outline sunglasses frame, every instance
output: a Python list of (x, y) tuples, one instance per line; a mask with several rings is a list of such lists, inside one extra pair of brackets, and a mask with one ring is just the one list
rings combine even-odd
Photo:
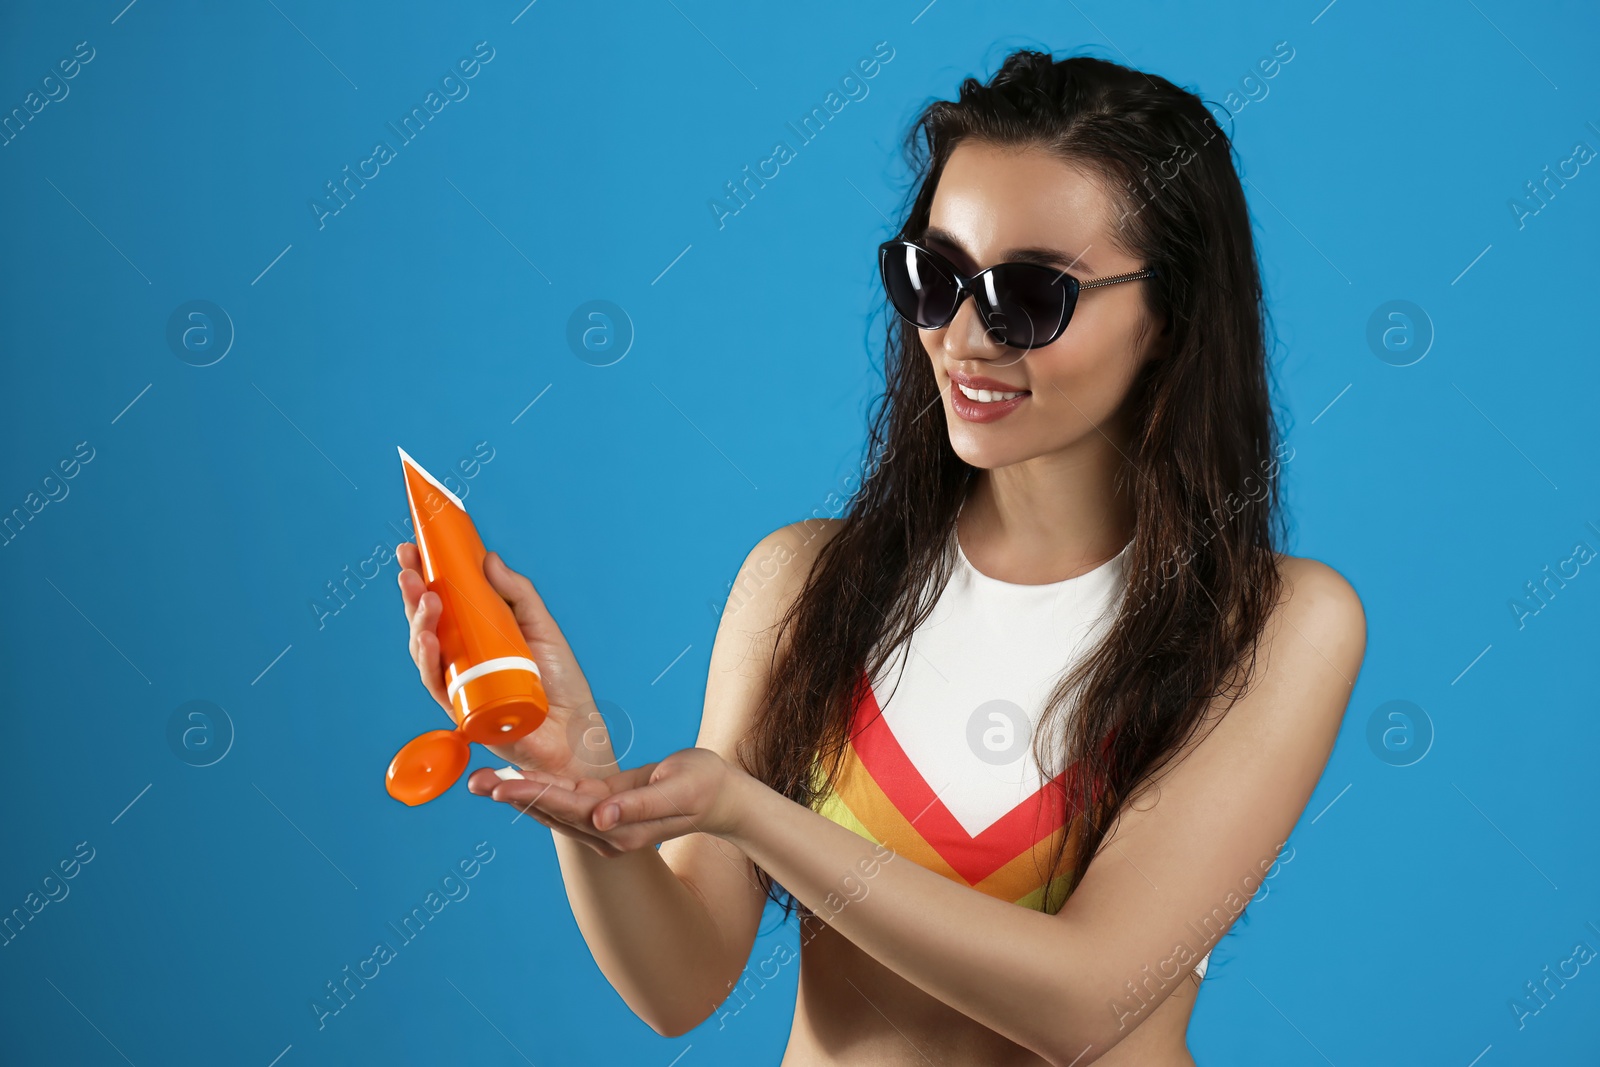
[[(913, 241), (895, 239), (879, 244), (880, 275), (891, 306), (902, 319), (919, 329), (943, 329), (953, 320), (966, 296), (972, 295), (988, 333), (993, 331), (990, 320), (992, 310), (980, 295), (979, 281), (1000, 267), (1024, 267), (1041, 270), (1055, 269), (1038, 263), (1018, 262), (994, 264), (968, 277), (944, 256)], [(894, 304), (887, 275), (888, 256), (890, 252), (911, 248), (929, 257), (946, 270), (957, 281), (956, 297), (945, 320), (937, 326), (924, 326), (909, 318)], [(1128, 281), (1159, 277), (1153, 267), (1140, 270), (1090, 281), (1082, 281), (1065, 270), (1058, 271), (1055, 281), (1065, 279), (1070, 302), (1057, 329), (1047, 338), (1028, 344), (1020, 344), (1007, 340), (999, 342), (1011, 347), (1026, 350), (1050, 345), (1063, 334), (1076, 309), (1078, 294), (1083, 290)]]

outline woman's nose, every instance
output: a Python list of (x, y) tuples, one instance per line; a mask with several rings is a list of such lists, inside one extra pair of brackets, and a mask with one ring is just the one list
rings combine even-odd
[(965, 293), (950, 323), (943, 328), (942, 344), (945, 353), (952, 361), (979, 360), (998, 366), (1014, 365), (1024, 354), (1024, 350), (1009, 348), (986, 323), (975, 298), (969, 293)]

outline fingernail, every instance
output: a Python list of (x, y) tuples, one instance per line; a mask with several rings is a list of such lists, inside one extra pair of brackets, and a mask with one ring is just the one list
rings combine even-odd
[(619, 809), (617, 805), (609, 804), (601, 809), (600, 826), (602, 829), (611, 827), (617, 820), (619, 816)]

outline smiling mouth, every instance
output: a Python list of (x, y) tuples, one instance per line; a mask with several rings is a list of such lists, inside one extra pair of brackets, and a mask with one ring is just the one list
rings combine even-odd
[(1027, 395), (1031, 392), (1027, 390), (1003, 392), (984, 389), (972, 389), (958, 382), (951, 382), (967, 399), (980, 403), (990, 403), (1003, 402)]

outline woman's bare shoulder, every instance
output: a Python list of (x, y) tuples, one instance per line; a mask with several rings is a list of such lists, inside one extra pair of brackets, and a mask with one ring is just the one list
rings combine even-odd
[(844, 519), (832, 518), (811, 518), (779, 527), (764, 537), (758, 546), (765, 546), (772, 552), (786, 551), (794, 556), (796, 560), (807, 565), (813, 562), (824, 546), (844, 528)]
[(712, 648), (706, 700), (699, 744), (730, 754), (750, 729), (776, 658), (787, 652), (788, 634), (781, 641), (776, 629), (794, 603), (820, 551), (842, 528), (843, 520), (813, 519), (781, 526), (760, 539), (747, 553), (729, 590)]
[(812, 562), (820, 549), (842, 530), (845, 524), (844, 519), (815, 517), (785, 525), (774, 530), (763, 538), (758, 544), (776, 548), (781, 545), (797, 555), (805, 557)]
[(1359, 595), (1350, 581), (1336, 569), (1321, 561), (1307, 557), (1295, 557), (1279, 553), (1278, 568), (1284, 579), (1285, 594), (1276, 607), (1274, 616), (1302, 638), (1317, 647), (1338, 648), (1343, 653), (1339, 658), (1351, 672), (1358, 669), (1364, 656), (1367, 635), (1365, 610)]
[(813, 518), (779, 527), (763, 537), (749, 551), (733, 583), (723, 612), (749, 613), (744, 621), (747, 629), (761, 628), (780, 618), (798, 593), (823, 547), (843, 528), (844, 520)]
[(1298, 598), (1302, 603), (1313, 601), (1320, 610), (1335, 612), (1347, 623), (1358, 619), (1364, 622), (1364, 609), (1359, 595), (1350, 581), (1340, 572), (1324, 562), (1308, 557), (1297, 557), (1279, 553), (1277, 557), (1280, 572), (1283, 576), (1291, 600)]

